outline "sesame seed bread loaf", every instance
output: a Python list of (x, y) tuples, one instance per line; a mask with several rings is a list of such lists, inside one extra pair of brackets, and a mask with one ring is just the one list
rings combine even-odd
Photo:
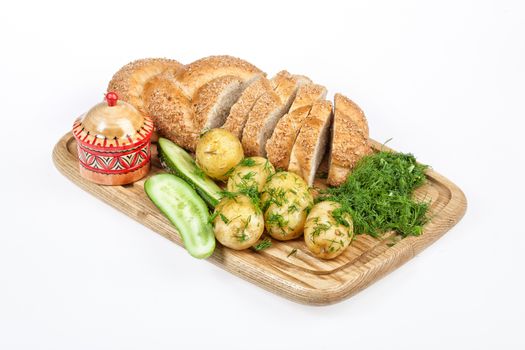
[(233, 76), (223, 76), (210, 81), (197, 90), (192, 100), (195, 116), (195, 124), (202, 131), (213, 128), (219, 127), (223, 125), (228, 115), (233, 104), (238, 100), (246, 85), (241, 79)]
[(183, 65), (175, 60), (160, 58), (150, 58), (146, 59), (141, 59), (128, 63), (115, 73), (109, 83), (107, 91), (116, 92), (120, 99), (132, 104), (137, 110), (143, 114), (147, 113), (144, 107), (143, 96), (144, 86), (149, 79), (167, 70), (169, 70), (175, 73), (181, 69)]
[(333, 186), (338, 186), (345, 182), (347, 177), (351, 170), (362, 157), (372, 152), (371, 148), (368, 142), (369, 132), (366, 118), (359, 106), (349, 99), (341, 94), (337, 93), (334, 98), (335, 111), (332, 131), (331, 149), (329, 159), (329, 169), (327, 183)]
[(110, 83), (108, 89), (115, 90), (122, 98), (133, 104), (143, 113), (150, 114), (154, 121), (159, 134), (175, 142), (184, 148), (194, 151), (199, 135), (204, 129), (218, 127), (222, 125), (229, 113), (231, 107), (237, 100), (246, 86), (252, 80), (265, 74), (257, 68), (244, 60), (229, 56), (211, 56), (196, 61), (187, 66), (182, 65), (176, 61), (160, 59), (148, 59), (135, 61), (127, 65), (117, 72)]
[(288, 171), (293, 172), (300, 175), (311, 187), (314, 181), (316, 172), (325, 154), (329, 138), (329, 132), (332, 119), (332, 102), (325, 100), (315, 101), (301, 129), (293, 146), (288, 167)]
[(190, 98), (194, 95), (197, 90), (208, 82), (219, 77), (228, 75), (236, 77), (243, 81), (247, 81), (254, 78), (258, 75), (265, 75), (262, 71), (250, 63), (241, 59), (235, 57), (223, 55), (224, 56), (211, 56), (200, 59), (186, 66), (184, 70), (181, 70), (177, 76), (177, 80), (179, 81), (184, 92)]
[(265, 76), (258, 76), (249, 83), (248, 87), (244, 90), (239, 98), (231, 108), (228, 116), (222, 128), (223, 128), (231, 132), (240, 139), (242, 138), (242, 133), (249, 114), (258, 99), (264, 94), (273, 89), (270, 82)]
[(317, 101), (322, 100), (326, 97), (327, 90), (323, 86), (311, 83), (300, 86), (288, 113), (281, 118), (278, 122), (271, 137), (267, 142), (265, 147), (268, 159), (275, 167), (287, 169), (289, 164), (290, 155), (297, 136), (303, 123), (310, 111), (312, 104)]
[(249, 114), (243, 132), (242, 139), (242, 143), (244, 151), (247, 156), (259, 156), (266, 157), (266, 152), (265, 147), (266, 141), (270, 138), (277, 123), (282, 116), (287, 113), (294, 99), (299, 86), (306, 81), (304, 78), (295, 76), (285, 71), (281, 71), (276, 76), (271, 79), (271, 84), (274, 89), (263, 94), (256, 102)]

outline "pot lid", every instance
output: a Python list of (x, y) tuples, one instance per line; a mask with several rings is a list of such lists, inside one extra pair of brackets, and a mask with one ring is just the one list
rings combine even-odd
[(78, 141), (86, 145), (96, 148), (101, 148), (114, 147), (120, 149), (125, 149), (135, 145), (149, 138), (153, 129), (153, 124), (150, 118), (143, 116), (137, 109), (127, 102), (118, 99), (117, 93), (109, 92), (105, 96), (105, 101), (96, 105), (76, 121), (73, 128), (73, 132)]

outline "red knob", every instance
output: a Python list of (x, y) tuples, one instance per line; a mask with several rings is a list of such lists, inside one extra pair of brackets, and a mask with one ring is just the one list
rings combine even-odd
[(115, 106), (117, 103), (118, 99), (118, 95), (114, 92), (108, 92), (105, 96), (105, 98), (108, 104), (108, 106)]

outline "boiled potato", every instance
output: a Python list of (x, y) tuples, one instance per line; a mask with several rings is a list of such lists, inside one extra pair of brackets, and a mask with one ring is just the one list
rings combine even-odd
[(305, 242), (309, 250), (317, 257), (325, 259), (332, 259), (338, 256), (348, 247), (352, 240), (353, 236), (353, 225), (351, 217), (347, 212), (341, 215), (341, 221), (346, 222), (348, 226), (338, 222), (332, 214), (334, 210), (340, 208), (340, 204), (332, 201), (324, 201), (316, 204), (311, 210), (306, 220), (304, 228), (304, 236)]
[(288, 172), (278, 172), (269, 178), (262, 191), (261, 201), (264, 212), (264, 216), (266, 229), (271, 236), (278, 240), (290, 240), (299, 237), (302, 233), (307, 213), (313, 204), (313, 198), (305, 181), (296, 174)]
[(236, 250), (240, 250), (248, 248), (255, 244), (261, 236), (264, 230), (264, 220), (261, 211), (255, 207), (249, 197), (239, 194), (232, 198), (223, 198), (215, 209), (214, 218), (212, 222), (215, 236), (219, 242), (225, 246)]
[(241, 161), (244, 157), (243, 148), (238, 138), (230, 132), (224, 129), (212, 129), (201, 136), (196, 147), (196, 163), (207, 175), (214, 179), (223, 181), (227, 180), (227, 173)]
[(258, 192), (261, 192), (265, 184), (268, 177), (275, 172), (273, 165), (266, 159), (262, 157), (249, 157), (244, 159), (235, 167), (228, 180), (227, 190), (231, 192), (236, 192), (251, 187), (257, 188)]

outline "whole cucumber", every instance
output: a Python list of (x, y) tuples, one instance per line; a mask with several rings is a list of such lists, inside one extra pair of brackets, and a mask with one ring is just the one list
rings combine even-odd
[(176, 228), (180, 235), (186, 249), (193, 257), (202, 259), (208, 257), (213, 253), (215, 246), (215, 238), (209, 218), (210, 217), (207, 205), (191, 186), (182, 179), (172, 174), (158, 174), (151, 177), (145, 182), (144, 189), (150, 199), (170, 221)]

